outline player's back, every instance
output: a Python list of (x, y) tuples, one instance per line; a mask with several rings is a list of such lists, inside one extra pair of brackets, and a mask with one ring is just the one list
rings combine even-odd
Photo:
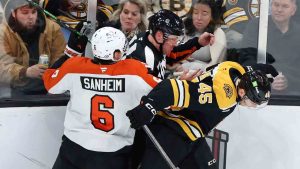
[(68, 90), (70, 91), (70, 100), (67, 106), (67, 110), (65, 122), (65, 129), (64, 133), (68, 138), (87, 149), (95, 151), (101, 151), (108, 152), (115, 151), (127, 145), (131, 145), (133, 141), (134, 131), (130, 126), (130, 122), (126, 116), (126, 112), (138, 105), (141, 97), (149, 92), (157, 83), (153, 77), (147, 74), (147, 70), (141, 62), (131, 59), (124, 60), (110, 65), (101, 65), (93, 63), (91, 59), (85, 58), (71, 58), (58, 69), (46, 71), (44, 77), (46, 89), (51, 93), (62, 93)]
[[(174, 98), (171, 98), (171, 104), (175, 109), (171, 112), (159, 112), (158, 114), (166, 119), (174, 121), (171, 123), (167, 122), (168, 125), (181, 133), (183, 131), (191, 140), (195, 140), (200, 137), (206, 135), (219, 123), (232, 112), (237, 104), (237, 92), (234, 79), (245, 72), (244, 68), (240, 65), (234, 62), (225, 61), (215, 66), (210, 70), (204, 73), (190, 82), (182, 81), (175, 79), (171, 79), (168, 81), (162, 82), (159, 86), (168, 86), (172, 88), (172, 94)], [(150, 94), (150, 97), (154, 100), (160, 97), (158, 96), (153, 97), (153, 90)], [(160, 89), (155, 88), (157, 91), (166, 90), (166, 88)], [(173, 125), (176, 123), (181, 127), (178, 131), (178, 126)], [(178, 107), (184, 107), (189, 109), (178, 109)], [(162, 103), (168, 103), (167, 99)]]

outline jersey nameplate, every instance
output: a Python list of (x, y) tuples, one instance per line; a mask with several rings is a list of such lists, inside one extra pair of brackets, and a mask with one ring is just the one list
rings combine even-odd
[(85, 77), (81, 76), (80, 78), (82, 87), (83, 89), (95, 91), (104, 92), (125, 92), (125, 79), (123, 78), (101, 78), (89, 77)]

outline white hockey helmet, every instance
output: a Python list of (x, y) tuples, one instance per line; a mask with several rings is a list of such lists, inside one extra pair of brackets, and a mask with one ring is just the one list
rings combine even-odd
[[(93, 56), (95, 58), (97, 58), (101, 60), (114, 61), (118, 61), (122, 59), (125, 55), (128, 46), (128, 42), (123, 32), (118, 29), (111, 27), (105, 27), (98, 29), (93, 35), (91, 41)], [(121, 58), (115, 58), (114, 56), (116, 52), (120, 52), (122, 56)]]

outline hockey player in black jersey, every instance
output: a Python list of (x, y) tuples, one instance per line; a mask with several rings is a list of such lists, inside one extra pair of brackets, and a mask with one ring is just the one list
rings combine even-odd
[(179, 44), (183, 38), (184, 30), (184, 25), (182, 19), (174, 13), (172, 11), (163, 9), (153, 15), (149, 19), (149, 23), (148, 32), (139, 34), (132, 39), (130, 43), (130, 48), (127, 56), (139, 60), (147, 64), (149, 70), (151, 74), (160, 78), (165, 78), (165, 74), (166, 64), (170, 64), (175, 63), (188, 57), (195, 51), (202, 47), (214, 43), (214, 35), (206, 32), (201, 35), (190, 40), (183, 44)]
[[(201, 35), (200, 37), (196, 37), (190, 40), (183, 44), (180, 44), (182, 38), (184, 33), (184, 25), (182, 19), (176, 15), (176, 14), (169, 10), (164, 10), (159, 11), (149, 18), (149, 23), (148, 32), (142, 33), (136, 36), (131, 40), (130, 44), (130, 48), (127, 54), (127, 58), (133, 58), (145, 63), (147, 66), (150, 73), (151, 74), (162, 79), (165, 79), (165, 74), (166, 64), (175, 63), (190, 56), (193, 52), (197, 50), (201, 47), (214, 43), (214, 35), (206, 32)], [(142, 131), (137, 131), (134, 145), (134, 149), (135, 153), (133, 161), (133, 168), (138, 165), (143, 153), (144, 147), (143, 145), (145, 137)], [(188, 80), (201, 74), (200, 70), (190, 74), (186, 72), (179, 78)]]
[[(219, 64), (191, 81), (171, 79), (165, 80), (159, 84), (146, 96), (141, 99), (141, 104), (135, 108), (127, 112), (127, 115), (130, 119), (132, 127), (137, 129), (144, 125), (153, 122), (149, 126), (156, 138), (170, 157), (174, 164), (182, 169), (216, 169), (218, 168), (207, 144), (203, 144), (204, 137), (219, 123), (230, 114), (238, 105), (250, 107), (261, 107), (267, 104), (270, 98), (271, 80), (266, 77), (265, 73), (271, 73), (274, 78), (279, 73), (270, 65), (259, 64), (252, 67), (243, 67), (237, 63), (228, 61)], [(148, 169), (152, 168), (159, 169), (167, 169), (168, 165), (148, 139), (146, 146), (146, 150), (141, 165), (141, 169)], [(175, 108), (183, 109), (179, 111), (161, 111), (168, 107)], [(155, 110), (148, 110), (152, 106)]]

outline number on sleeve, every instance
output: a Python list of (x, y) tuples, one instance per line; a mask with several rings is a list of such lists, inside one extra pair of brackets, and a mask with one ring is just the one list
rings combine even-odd
[(204, 83), (201, 83), (200, 82), (198, 91), (199, 95), (199, 103), (201, 104), (212, 103), (212, 87)]

